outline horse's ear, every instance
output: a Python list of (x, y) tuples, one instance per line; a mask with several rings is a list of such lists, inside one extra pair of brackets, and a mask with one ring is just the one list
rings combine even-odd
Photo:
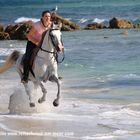
[(55, 29), (61, 29), (62, 26), (62, 22), (59, 20), (55, 20), (52, 25), (52, 28)]
[(61, 30), (62, 27), (62, 22), (59, 22), (58, 25)]
[(61, 31), (62, 26), (62, 22), (60, 21), (58, 21), (57, 24), (58, 29), (60, 29)]

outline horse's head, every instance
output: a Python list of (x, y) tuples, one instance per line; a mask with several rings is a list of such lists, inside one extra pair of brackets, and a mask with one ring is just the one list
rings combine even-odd
[(62, 23), (53, 23), (53, 24), (49, 32), (49, 35), (51, 39), (51, 41), (53, 45), (57, 51), (63, 51), (64, 48), (62, 39), (62, 35), (61, 31)]

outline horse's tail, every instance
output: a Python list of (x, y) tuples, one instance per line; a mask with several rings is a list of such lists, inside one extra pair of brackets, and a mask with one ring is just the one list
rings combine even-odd
[(15, 63), (19, 57), (20, 56), (20, 52), (15, 50), (16, 51), (14, 51), (10, 54), (11, 55), (7, 57), (9, 58), (7, 58), (5, 63), (1, 66), (0, 67), (0, 73), (2, 73), (6, 71), (11, 68), (14, 63), (15, 65)]

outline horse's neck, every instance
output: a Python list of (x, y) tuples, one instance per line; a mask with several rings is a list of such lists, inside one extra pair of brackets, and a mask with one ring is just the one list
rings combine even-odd
[[(49, 35), (49, 31), (48, 33), (47, 31), (42, 42), (41, 46), (39, 47), (43, 48), (39, 50), (38, 55), (38, 56), (46, 58), (51, 57), (53, 57), (51, 56), (54, 54), (48, 52), (51, 52), (55, 51), (54, 50), (53, 46), (52, 45)], [(45, 51), (49, 51), (47, 52), (45, 52)], [(44, 51), (43, 51), (43, 50), (44, 50)]]
[(54, 48), (51, 47), (51, 43), (50, 40), (51, 42), (49, 35), (49, 31), (47, 31), (45, 35), (42, 43), (41, 48), (45, 50), (50, 51)]

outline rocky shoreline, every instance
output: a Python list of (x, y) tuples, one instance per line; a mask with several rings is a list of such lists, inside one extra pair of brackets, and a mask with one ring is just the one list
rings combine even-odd
[[(135, 24), (125, 19), (118, 18), (116, 17), (112, 18), (109, 22), (109, 26), (105, 26), (104, 23), (92, 23), (85, 26), (87, 27), (82, 28), (77, 24), (66, 19), (59, 15), (55, 15), (54, 19), (59, 20), (62, 22), (62, 31), (68, 31), (83, 30), (87, 30), (104, 29), (125, 29), (140, 28), (140, 23)], [(18, 23), (13, 25), (11, 24), (5, 27), (4, 26), (0, 24), (0, 40), (25, 40), (27, 39), (26, 36), (30, 29), (31, 29), (33, 22), (31, 21), (26, 21), (28, 22), (24, 22)]]

